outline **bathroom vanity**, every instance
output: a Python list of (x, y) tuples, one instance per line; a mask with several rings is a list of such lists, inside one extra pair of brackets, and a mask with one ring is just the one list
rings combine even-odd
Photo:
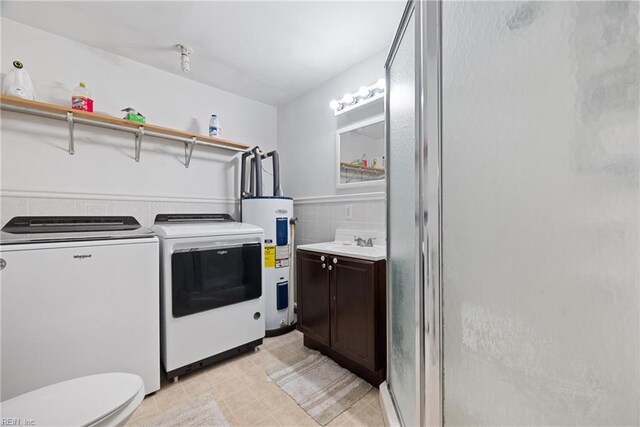
[(386, 365), (386, 264), (384, 247), (363, 247), (342, 245), (339, 241), (298, 246), (296, 266), (298, 328), (304, 335), (304, 346), (320, 351), (377, 387), (385, 379)]

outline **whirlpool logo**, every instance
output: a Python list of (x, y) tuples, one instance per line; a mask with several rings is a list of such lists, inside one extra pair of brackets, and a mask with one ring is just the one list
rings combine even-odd
[(73, 255), (73, 258), (76, 259), (83, 259), (90, 258), (93, 256), (90, 254), (76, 254), (78, 255)]
[(220, 255), (224, 255), (228, 253), (228, 251), (224, 250), (220, 250), (222, 251), (217, 251), (217, 254)]

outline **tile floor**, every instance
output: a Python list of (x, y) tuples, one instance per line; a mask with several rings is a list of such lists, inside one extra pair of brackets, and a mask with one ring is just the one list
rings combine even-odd
[[(186, 400), (194, 399), (202, 394), (208, 393), (213, 395), (231, 426), (315, 426), (319, 425), (283, 391), (276, 385), (267, 381), (266, 370), (283, 365), (303, 351), (303, 335), (296, 330), (285, 335), (266, 339), (258, 351), (245, 353), (180, 378), (177, 383), (163, 382), (161, 390), (145, 399), (129, 421), (128, 427)], [(374, 387), (371, 391), (349, 409), (334, 419), (328, 426), (368, 426), (373, 427), (384, 426), (378, 398), (378, 390)]]

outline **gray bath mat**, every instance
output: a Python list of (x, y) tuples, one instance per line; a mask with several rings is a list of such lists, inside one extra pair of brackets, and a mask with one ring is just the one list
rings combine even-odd
[(171, 408), (160, 413), (140, 420), (134, 423), (134, 425), (144, 427), (180, 427), (187, 426), (191, 427), (200, 426), (228, 426), (229, 424), (222, 411), (218, 406), (212, 395), (208, 394), (204, 394), (191, 401), (176, 405)]
[(267, 373), (271, 379), (275, 383), (290, 396), (318, 423), (324, 426), (361, 399), (373, 386), (349, 371), (341, 367), (332, 360), (316, 351), (308, 351), (285, 366), (269, 370)]

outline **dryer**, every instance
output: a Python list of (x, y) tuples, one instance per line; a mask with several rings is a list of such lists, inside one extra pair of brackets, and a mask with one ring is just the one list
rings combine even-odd
[(161, 356), (168, 378), (176, 379), (181, 375), (262, 344), (265, 332), (263, 269), (263, 230), (256, 226), (236, 222), (227, 214), (162, 214), (157, 216), (153, 228), (160, 240), (161, 298)]

